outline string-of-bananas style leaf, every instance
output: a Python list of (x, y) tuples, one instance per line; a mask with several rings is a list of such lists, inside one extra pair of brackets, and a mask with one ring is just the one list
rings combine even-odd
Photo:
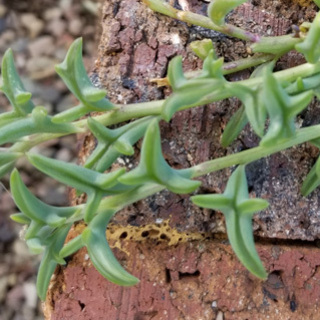
[(266, 134), (261, 141), (260, 144), (264, 146), (269, 146), (277, 143), (282, 140), (287, 139), (294, 136), (296, 130), (295, 125), (295, 119), (296, 115), (306, 108), (314, 95), (312, 90), (311, 90), (294, 95), (289, 95), (273, 75), (270, 68), (265, 68), (263, 85), (262, 98), (266, 107), (269, 116), (270, 122), (267, 133)]
[(87, 168), (92, 168), (99, 172), (103, 172), (109, 168), (112, 164), (121, 154), (129, 156), (134, 154), (134, 150), (132, 146), (141, 138), (142, 138), (152, 117), (147, 117), (135, 121), (116, 129), (108, 129), (97, 121), (91, 118), (88, 118), (88, 127), (96, 138), (98, 142), (98, 144), (90, 156), (86, 161), (85, 166)]
[(37, 133), (62, 133), (67, 134), (75, 133), (79, 130), (71, 124), (67, 123), (58, 124), (52, 122), (52, 117), (47, 115), (47, 110), (43, 107), (37, 106), (32, 110), (31, 114), (26, 117), (18, 119), (6, 124), (1, 128), (0, 135), (0, 145), (10, 142), (14, 142), (18, 140), (23, 137), (31, 135)]
[(160, 131), (158, 123), (158, 120), (154, 119), (149, 125), (144, 138), (141, 153), (141, 158), (138, 167), (127, 173), (119, 178), (119, 181), (125, 184), (132, 185), (138, 185), (150, 182), (154, 182), (163, 185), (169, 190), (175, 193), (181, 193), (179, 194), (190, 193), (199, 187), (201, 183), (190, 179), (192, 173), (188, 170), (176, 170), (170, 167), (162, 156)]
[(211, 20), (217, 25), (221, 25), (225, 24), (225, 18), (228, 13), (235, 8), (240, 5), (246, 2), (248, 0), (212, 0), (209, 5), (208, 8), (208, 15)]
[(29, 154), (28, 159), (32, 165), (42, 172), (63, 183), (84, 192), (88, 195), (84, 218), (86, 222), (90, 222), (95, 214), (103, 196), (121, 193), (124, 190), (114, 188), (118, 183), (118, 178), (126, 172), (124, 168), (105, 174), (101, 173), (69, 163), (66, 163), (62, 161), (51, 159), (39, 155)]
[(126, 272), (114, 256), (106, 239), (106, 228), (110, 220), (117, 210), (108, 209), (94, 217), (87, 227), (83, 232), (81, 236), (84, 244), (87, 248), (92, 263), (103, 276), (113, 283), (125, 286), (129, 286), (137, 284), (140, 281), (135, 277)]
[[(308, 174), (303, 183), (301, 188), (301, 192), (303, 196), (307, 196), (317, 188), (320, 184), (320, 158), (318, 158), (316, 162), (311, 169)], [(311, 140), (310, 143), (314, 145), (319, 149), (320, 149), (320, 139), (314, 139), (316, 140)]]
[(14, 62), (13, 54), (11, 49), (8, 49), (4, 55), (2, 60), (1, 75), (2, 79), (2, 83), (0, 87), (0, 91), (1, 91), (5, 94), (13, 108), (12, 111), (0, 114), (0, 126), (1, 126), (18, 118), (23, 117), (30, 113), (35, 106), (31, 100), (31, 93), (26, 91), (17, 72)]
[(297, 51), (303, 53), (307, 61), (311, 63), (315, 63), (319, 61), (320, 55), (320, 13), (318, 13), (311, 26), (306, 37), (303, 42), (297, 44), (295, 47)]
[(11, 191), (15, 202), (22, 213), (10, 216), (13, 220), (19, 223), (27, 224), (28, 228), (25, 235), (26, 242), (31, 252), (38, 254), (44, 251), (37, 278), (37, 290), (41, 299), (45, 299), (47, 288), (49, 284), (51, 276), (56, 268), (57, 264), (63, 264), (66, 262), (60, 257), (59, 253), (63, 245), (68, 232), (72, 225), (67, 219), (77, 215), (81, 209), (77, 207), (56, 207), (47, 205), (35, 197), (27, 188), (24, 184), (17, 170), (14, 170), (11, 175), (10, 183), (11, 187)]
[(189, 106), (197, 105), (201, 104), (201, 101), (216, 88), (222, 88), (226, 82), (222, 72), (223, 58), (218, 59), (217, 60), (213, 50), (210, 51), (206, 59), (204, 60), (202, 72), (198, 77), (188, 80), (185, 78), (182, 67), (182, 57), (178, 56), (170, 61), (168, 69), (168, 78), (173, 91), (173, 93), (165, 102), (162, 111), (162, 116), (164, 120), (169, 121), (175, 112)]
[(14, 167), (17, 159), (21, 157), (24, 154), (16, 152), (11, 152), (8, 150), (6, 151), (0, 152), (0, 178), (4, 176), (7, 173), (11, 171)]
[(60, 64), (56, 66), (56, 71), (65, 83), (69, 89), (79, 101), (79, 105), (70, 109), (60, 113), (53, 118), (53, 122), (68, 122), (77, 119), (86, 114), (93, 111), (107, 111), (113, 109), (114, 105), (106, 98), (106, 91), (98, 88), (94, 87), (87, 74), (82, 59), (82, 39), (77, 39), (71, 46), (64, 61)]
[(235, 253), (244, 266), (253, 274), (262, 279), (266, 279), (267, 274), (255, 249), (252, 227), (252, 217), (255, 212), (262, 210), (268, 207), (268, 202), (262, 199), (255, 198), (251, 199), (249, 198), (248, 189), (244, 166), (239, 166), (230, 177), (225, 192), (221, 195), (214, 194), (204, 195), (199, 195), (191, 197), (192, 202), (201, 207), (222, 211), (225, 217), (228, 238)]

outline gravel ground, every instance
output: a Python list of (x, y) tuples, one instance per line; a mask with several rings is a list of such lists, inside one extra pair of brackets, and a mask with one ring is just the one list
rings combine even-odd
[[(80, 36), (84, 37), (84, 60), (88, 71), (93, 65), (93, 56), (95, 52), (97, 31), (95, 28), (99, 3), (95, 0), (4, 0), (0, 1), (0, 61), (7, 48), (11, 47), (14, 52), (16, 65), (26, 87), (33, 95), (33, 99), (36, 104), (45, 106), (51, 114), (64, 110), (76, 102), (63, 83), (55, 74), (54, 65), (62, 61), (70, 45), (74, 39)], [(37, 268), (40, 260), (38, 256), (34, 256), (29, 253), (24, 241), (19, 238), (21, 227), (10, 221), (9, 215), (16, 211), (10, 194), (7, 190), (8, 184), (8, 177), (2, 179), (0, 187), (0, 320), (38, 320), (43, 319), (40, 302), (37, 298), (35, 284)], [(40, 198), (49, 204), (58, 205), (67, 205), (67, 195), (65, 187), (35, 171), (27, 162), (23, 161), (19, 165), (19, 169), (27, 186)], [(75, 137), (67, 137), (59, 141), (53, 141), (37, 148), (37, 151), (45, 155), (66, 161), (75, 161), (77, 148)], [(5, 97), (0, 93), (0, 108), (1, 112), (8, 109), (9, 105)]]

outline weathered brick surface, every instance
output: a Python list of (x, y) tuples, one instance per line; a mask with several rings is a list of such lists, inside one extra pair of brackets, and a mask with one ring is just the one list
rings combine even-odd
[[(251, 195), (268, 199), (271, 204), (269, 209), (254, 218), (255, 234), (260, 237), (257, 245), (259, 253), (269, 273), (268, 281), (261, 282), (249, 274), (236, 259), (225, 240), (206, 240), (181, 243), (169, 247), (164, 241), (157, 245), (154, 240), (126, 242), (123, 247), (129, 255), (117, 250), (117, 254), (127, 269), (140, 278), (142, 283), (133, 288), (122, 288), (111, 284), (95, 271), (87, 257), (84, 249), (70, 259), (66, 268), (59, 269), (48, 296), (46, 305), (47, 319), (84, 319), (147, 320), (253, 319), (319, 319), (318, 301), (320, 293), (320, 249), (304, 240), (318, 240), (320, 232), (319, 192), (315, 192), (307, 199), (300, 196), (299, 190), (302, 181), (318, 155), (318, 150), (307, 143), (248, 165), (247, 174)], [(169, 59), (178, 54), (183, 54), (185, 70), (199, 68), (202, 64), (188, 49), (188, 42), (210, 36), (215, 42), (219, 53), (224, 55), (227, 61), (247, 56), (246, 44), (200, 28), (195, 28), (151, 12), (138, 0), (112, 0), (105, 2), (103, 9), (103, 32), (100, 44), (96, 70), (112, 101), (122, 103), (160, 99), (169, 93), (169, 89), (160, 89), (149, 83), (151, 78), (165, 76)], [(178, 113), (169, 124), (162, 124), (163, 154), (171, 165), (181, 168), (255, 146), (259, 142), (248, 127), (232, 146), (226, 150), (220, 146), (220, 136), (231, 114), (241, 104), (234, 99)], [(113, 222), (122, 225), (141, 226), (154, 223), (158, 219), (169, 219), (171, 227), (176, 231), (216, 234), (225, 232), (221, 213), (208, 210), (202, 210), (191, 205), (188, 196), (179, 196), (164, 192), (131, 206), (118, 213)], [(288, 32), (291, 26), (313, 18), (315, 13), (313, 6), (302, 7), (298, 5), (301, 1), (251, 0), (229, 16), (231, 22), (262, 34), (283, 34)], [(200, 192), (223, 192), (231, 170), (227, 169), (205, 177)], [(300, 125), (319, 123), (318, 104), (314, 102), (298, 119)], [(302, 57), (295, 53), (284, 57), (276, 68), (280, 69), (302, 63)], [(86, 136), (80, 158), (82, 162), (96, 143), (91, 136)], [(207, 3), (199, 0), (188, 0), (190, 10), (205, 13)], [(250, 76), (248, 71), (233, 76), (230, 80), (237, 80)], [(134, 158), (124, 159), (134, 165), (138, 162), (138, 151)], [(291, 239), (303, 240), (295, 245)]]
[[(107, 88), (110, 98), (117, 103), (160, 99), (169, 93), (168, 89), (160, 89), (150, 83), (150, 79), (165, 76), (169, 59), (178, 54), (183, 55), (185, 71), (200, 68), (201, 63), (190, 50), (188, 46), (191, 41), (207, 37), (213, 40), (219, 54), (224, 56), (226, 61), (231, 61), (248, 55), (245, 43), (224, 36), (216, 32), (194, 27), (154, 13), (138, 0), (112, 1), (105, 2), (103, 10), (103, 31), (99, 48), (99, 58), (97, 64), (97, 69), (103, 86)], [(248, 179), (251, 195), (265, 198), (270, 201), (270, 208), (255, 216), (255, 231), (260, 237), (290, 239), (313, 240), (319, 238), (320, 231), (319, 216), (319, 192), (315, 192), (307, 198), (303, 198), (300, 193), (301, 184), (318, 155), (318, 150), (307, 143), (250, 164), (247, 169)], [(241, 104), (235, 99), (228, 99), (217, 103), (177, 113), (169, 124), (162, 123), (163, 153), (169, 163), (178, 168), (185, 168), (212, 159), (253, 147), (258, 144), (258, 140), (248, 126), (230, 148), (225, 149), (221, 147), (220, 140), (223, 130), (231, 115)], [(171, 226), (183, 230), (203, 232), (224, 232), (223, 222), (220, 214), (200, 209), (192, 205), (186, 196), (173, 195), (166, 192), (135, 205), (117, 215), (116, 219), (119, 223), (141, 225), (154, 222), (156, 218), (166, 219), (171, 216)], [(281, 35), (289, 32), (292, 24), (297, 24), (313, 18), (315, 14), (312, 6), (302, 7), (290, 1), (264, 1), (247, 2), (229, 16), (229, 22), (263, 35)], [(202, 178), (203, 184), (198, 193), (207, 192), (222, 193), (231, 171), (227, 169)], [(318, 103), (314, 103), (298, 117), (298, 123), (303, 126), (319, 123)], [(292, 53), (282, 59), (277, 68), (279, 69), (303, 63), (302, 56)], [(205, 14), (207, 4), (201, 1), (189, 0), (189, 9), (195, 12)], [(230, 80), (238, 80), (249, 76), (249, 71), (230, 76)], [(87, 137), (87, 141), (93, 138)]]
[(216, 320), (220, 311), (225, 320), (254, 320), (275, 319), (280, 320), (303, 319), (314, 320), (319, 319), (320, 275), (320, 249), (310, 246), (260, 244), (256, 247), (269, 273), (268, 281), (263, 282), (250, 275), (234, 256), (230, 247), (225, 241), (209, 240), (188, 242), (169, 247), (164, 243), (157, 244), (153, 241), (139, 242), (124, 242), (124, 248), (131, 254), (127, 256), (121, 252), (118, 256), (131, 272), (142, 280), (140, 284), (132, 288), (126, 288), (111, 284), (100, 275), (86, 258), (85, 249), (78, 253), (68, 267), (60, 270), (56, 279), (58, 286), (52, 291), (55, 311), (51, 320), (67, 319), (72, 320), (102, 320), (106, 319), (121, 320)]

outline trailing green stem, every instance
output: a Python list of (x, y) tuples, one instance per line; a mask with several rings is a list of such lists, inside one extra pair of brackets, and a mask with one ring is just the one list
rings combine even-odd
[[(136, 118), (140, 118), (146, 116), (157, 116), (161, 115), (162, 107), (165, 100), (157, 100), (148, 102), (123, 105), (116, 105), (115, 109), (99, 115), (93, 115), (91, 117), (105, 126), (116, 124)], [(291, 83), (299, 78), (307, 78), (313, 76), (311, 81), (308, 82), (304, 90), (316, 88), (320, 86), (320, 77), (316, 74), (320, 72), (320, 63), (315, 64), (305, 63), (305, 64), (285, 70), (274, 73), (274, 77), (278, 80)], [(44, 133), (40, 134), (35, 134), (25, 138), (13, 145), (10, 150), (16, 152), (27, 152), (32, 148), (44, 142), (62, 137), (68, 135), (69, 133)], [(211, 103), (217, 101), (232, 97), (233, 93), (227, 88), (216, 88), (208, 95), (203, 97), (201, 101), (193, 105), (187, 105), (179, 110), (183, 110)], [(263, 77), (259, 77), (235, 82), (250, 88), (255, 88), (259, 86), (263, 83)], [(84, 133), (88, 131), (87, 120), (83, 119), (71, 123), (78, 129), (77, 133)], [(294, 94), (300, 90), (297, 88), (290, 88), (290, 94)]]
[(192, 178), (198, 177), (210, 173), (232, 166), (240, 164), (246, 164), (260, 159), (270, 155), (300, 144), (320, 137), (320, 125), (316, 125), (309, 127), (300, 129), (293, 138), (284, 141), (272, 146), (260, 146), (247, 150), (241, 152), (216, 159), (204, 162), (189, 169), (193, 171)]
[(176, 9), (168, 3), (162, 0), (142, 0), (146, 5), (154, 11), (158, 12), (176, 19), (190, 24), (199, 26), (219, 32), (220, 32), (228, 36), (252, 42), (256, 42), (260, 40), (260, 36), (229, 24), (219, 25), (212, 22), (208, 17), (187, 11), (184, 11)]
[[(292, 147), (320, 137), (320, 125), (317, 125), (300, 129), (293, 138), (282, 142), (274, 146), (260, 146), (234, 154), (229, 155), (202, 163), (189, 169), (192, 173), (192, 178), (196, 178), (217, 171), (236, 165), (247, 164), (265, 157)], [(119, 210), (135, 202), (143, 199), (165, 189), (165, 187), (157, 184), (146, 184), (123, 194), (109, 197), (102, 200), (99, 207), (98, 212), (100, 212), (109, 208), (115, 208)]]

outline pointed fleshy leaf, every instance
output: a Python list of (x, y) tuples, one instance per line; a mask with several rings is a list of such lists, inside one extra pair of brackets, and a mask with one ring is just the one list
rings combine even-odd
[(33, 238), (28, 240), (27, 239), (26, 243), (28, 247), (28, 248), (32, 254), (39, 254), (43, 252), (44, 251), (44, 247), (43, 247), (42, 243), (39, 238)]
[(106, 228), (115, 211), (110, 209), (100, 213), (92, 220), (82, 234), (82, 239), (88, 251), (91, 261), (97, 270), (106, 278), (113, 283), (124, 286), (131, 286), (136, 284), (140, 281), (123, 269), (123, 268), (114, 256), (106, 239)]
[(320, 138), (315, 139), (311, 140), (308, 142), (315, 146), (319, 149), (320, 149)]
[(26, 216), (25, 214), (21, 213), (18, 213), (10, 215), (10, 218), (14, 221), (20, 224), (24, 224), (26, 225), (30, 224), (31, 220), (31, 219)]
[(37, 278), (37, 285), (36, 283), (38, 295), (43, 302), (46, 297), (47, 290), (50, 282), (51, 277), (53, 274), (58, 263), (63, 265), (65, 262), (59, 255), (59, 253), (62, 248), (67, 235), (72, 225), (73, 224), (68, 224), (56, 230), (50, 237), (39, 267)]
[(265, 209), (269, 206), (269, 204), (266, 200), (257, 198), (255, 199), (250, 199), (243, 201), (239, 204), (238, 209), (241, 213), (241, 214), (245, 215), (247, 214), (251, 216), (253, 212), (261, 211)]
[(232, 174), (228, 182), (227, 186), (223, 195), (199, 195), (191, 197), (191, 199), (194, 203), (206, 208), (217, 209), (221, 210), (225, 216), (227, 232), (230, 243), (235, 253), (244, 266), (253, 274), (262, 279), (266, 279), (267, 274), (255, 249), (252, 226), (252, 217), (255, 211), (265, 209), (269, 203), (262, 199), (249, 199), (248, 194), (247, 183), (244, 166), (239, 166)]
[(276, 78), (272, 74), (270, 69), (266, 67), (264, 76), (262, 97), (268, 113), (269, 114), (270, 122), (268, 130), (266, 134), (261, 141), (261, 146), (268, 146), (276, 144), (280, 141), (290, 138), (295, 135), (295, 118), (310, 102), (313, 96), (312, 90), (292, 96), (288, 95)]
[(295, 49), (299, 52), (303, 54), (308, 62), (313, 64), (318, 62), (320, 58), (320, 13), (319, 11), (316, 17), (313, 21), (306, 37), (303, 42), (299, 43), (295, 46)]
[(232, 116), (226, 126), (224, 130), (223, 134), (221, 138), (221, 144), (223, 147), (227, 147), (235, 140), (246, 125), (248, 123), (248, 119), (246, 115), (245, 109), (243, 105), (241, 105), (241, 106)]
[(23, 214), (26, 215), (29, 219), (43, 223), (52, 227), (57, 227), (63, 225), (67, 219), (76, 213), (79, 209), (76, 207), (56, 207), (48, 205), (36, 198), (28, 189), (23, 182), (17, 170), (16, 169), (12, 172), (10, 182), (12, 195), (16, 204)]
[(45, 236), (41, 239), (44, 241), (50, 233), (51, 232), (53, 228), (38, 220), (31, 220), (31, 221), (27, 230), (24, 236), (24, 239), (27, 240), (37, 237), (40, 238), (39, 234), (40, 235), (44, 235)]
[(40, 155), (32, 154), (27, 154), (28, 158), (31, 164), (41, 171), (55, 179), (67, 185), (71, 186), (84, 192), (92, 193), (95, 190), (99, 190), (104, 191), (104, 194), (108, 194), (108, 190), (115, 186), (119, 177), (126, 172), (124, 168), (111, 172), (107, 174), (103, 174), (71, 163), (67, 163), (59, 160), (51, 159), (44, 157)]
[(24, 154), (22, 153), (6, 151), (0, 151), (0, 167), (16, 160)]
[(224, 61), (224, 59), (222, 58), (217, 58), (214, 50), (213, 49), (209, 51), (208, 55), (205, 59), (203, 63), (203, 65), (202, 72), (198, 78), (199, 79), (205, 78), (206, 79), (219, 79), (223, 81), (225, 81), (223, 74), (223, 69), (222, 69)]
[(264, 132), (266, 117), (266, 109), (264, 103), (258, 90), (252, 89), (239, 84), (230, 84), (230, 90), (235, 96), (241, 100), (244, 105), (245, 109), (246, 117), (250, 123), (250, 124), (257, 135), (261, 137), (263, 136)]
[(76, 133), (78, 129), (71, 124), (56, 124), (51, 122), (52, 117), (46, 115), (46, 110), (42, 107), (35, 107), (32, 112), (32, 115), (26, 118), (22, 118), (9, 123), (3, 126), (0, 131), (0, 145), (10, 142), (14, 142), (18, 140), (23, 137), (37, 133)]
[[(261, 98), (261, 95), (258, 89), (253, 89), (234, 83), (229, 83), (230, 89), (233, 94), (242, 101), (245, 109), (245, 115), (243, 112), (241, 107), (238, 115), (236, 112), (232, 118), (231, 117), (232, 123), (228, 124), (226, 129), (228, 129), (227, 133), (231, 140), (232, 137), (236, 138), (238, 134), (246, 124), (249, 121), (253, 129), (258, 136), (262, 137), (264, 132), (266, 117), (266, 109)], [(251, 78), (255, 78), (261, 76), (265, 68), (268, 67), (272, 68), (274, 64), (273, 62), (267, 62), (255, 68), (250, 77)]]
[(173, 91), (175, 91), (182, 87), (187, 81), (184, 75), (182, 65), (182, 56), (176, 56), (169, 62), (168, 69), (168, 77), (171, 88), (172, 86)]
[(87, 113), (94, 111), (107, 111), (113, 109), (114, 105), (109, 100), (105, 98), (106, 94), (104, 90), (94, 87), (87, 74), (82, 59), (82, 39), (80, 38), (75, 40), (71, 46), (64, 61), (60, 64), (56, 66), (56, 71), (63, 80), (69, 89), (75, 96), (80, 101), (80, 105), (74, 108), (65, 111), (57, 115), (53, 119), (54, 122), (60, 122), (71, 121), (81, 117)]
[(320, 162), (320, 159), (318, 159), (316, 163), (312, 168), (308, 174), (306, 178), (305, 178), (301, 188), (301, 192), (303, 196), (307, 196), (317, 188), (320, 184), (320, 178), (317, 173), (317, 167)]
[(11, 172), (14, 168), (16, 163), (16, 161), (12, 161), (12, 162), (6, 164), (0, 167), (0, 178), (1, 178), (6, 175), (6, 174)]
[(182, 57), (177, 57), (170, 61), (169, 66), (168, 75), (170, 84), (173, 90), (173, 93), (165, 102), (162, 109), (162, 118), (168, 122), (172, 117), (174, 113), (185, 108), (200, 104), (202, 100), (214, 90), (214, 88), (221, 88), (226, 82), (223, 76), (222, 67), (223, 63), (223, 59), (216, 59), (213, 49), (211, 50), (208, 55), (203, 64), (203, 70), (199, 77), (186, 80), (183, 74), (182, 67)]
[(221, 25), (225, 24), (225, 18), (228, 13), (235, 8), (240, 5), (246, 2), (248, 0), (212, 0), (208, 7), (208, 15), (211, 20), (217, 25)]
[(92, 220), (96, 213), (101, 201), (103, 196), (103, 192), (99, 191), (96, 191), (92, 193), (88, 193), (87, 203), (86, 204), (84, 212), (84, 219), (86, 223), (88, 223)]
[(318, 92), (320, 87), (320, 73), (319, 73), (312, 76), (304, 78), (299, 77), (297, 80), (285, 87), (285, 91), (289, 94), (296, 94), (297, 92), (301, 93), (299, 92), (310, 90), (314, 90), (314, 94), (317, 95), (316, 91), (317, 92)]
[(115, 149), (121, 154), (129, 156), (134, 154), (134, 150), (131, 144), (125, 140), (120, 138), (119, 139), (115, 141), (114, 146)]
[(63, 247), (60, 251), (59, 254), (61, 258), (64, 258), (69, 256), (73, 254), (79, 250), (84, 246), (84, 243), (81, 235), (79, 235), (71, 240), (66, 244)]
[(202, 39), (204, 40), (199, 40), (191, 42), (190, 45), (191, 50), (201, 59), (203, 60), (209, 55), (210, 51), (214, 49), (213, 46), (212, 40), (210, 39)]
[(14, 62), (13, 54), (11, 49), (8, 49), (3, 57), (2, 64), (1, 72), (2, 78), (2, 84), (0, 89), (6, 95), (14, 109), (14, 116), (19, 117), (24, 116), (31, 112), (35, 105), (31, 101), (31, 93), (27, 92), (25, 89), (17, 72)]
[(162, 154), (161, 145), (160, 129), (159, 128), (158, 122), (155, 118), (149, 125), (144, 138), (141, 153), (141, 158), (138, 167), (119, 178), (119, 182), (130, 185), (138, 185), (147, 182), (154, 182), (165, 186), (169, 190), (175, 193), (190, 193), (199, 187), (201, 183), (198, 181), (191, 180), (191, 172), (187, 170), (176, 170), (171, 168), (164, 159)]
[(151, 121), (152, 117), (147, 117), (135, 121), (113, 130), (107, 128), (92, 118), (88, 118), (88, 126), (98, 141), (98, 144), (96, 148), (87, 160), (85, 164), (85, 168), (93, 168), (99, 172), (103, 172), (110, 167), (115, 160), (122, 154), (127, 155), (132, 155), (134, 152), (133, 145), (141, 138), (142, 138), (150, 121)]
[(227, 209), (232, 205), (231, 201), (233, 201), (231, 199), (221, 194), (213, 194), (208, 197), (208, 195), (199, 195), (192, 197), (192, 202), (198, 206), (205, 208), (209, 208), (209, 209), (213, 207), (217, 210), (223, 211), (223, 210)]
[(300, 38), (294, 37), (294, 36), (289, 34), (289, 35), (278, 36), (274, 37), (264, 37), (260, 38), (260, 41), (255, 42), (251, 45), (250, 46), (252, 53), (260, 53), (273, 54), (277, 56), (281, 56), (290, 51), (294, 49), (297, 44), (301, 42)]

